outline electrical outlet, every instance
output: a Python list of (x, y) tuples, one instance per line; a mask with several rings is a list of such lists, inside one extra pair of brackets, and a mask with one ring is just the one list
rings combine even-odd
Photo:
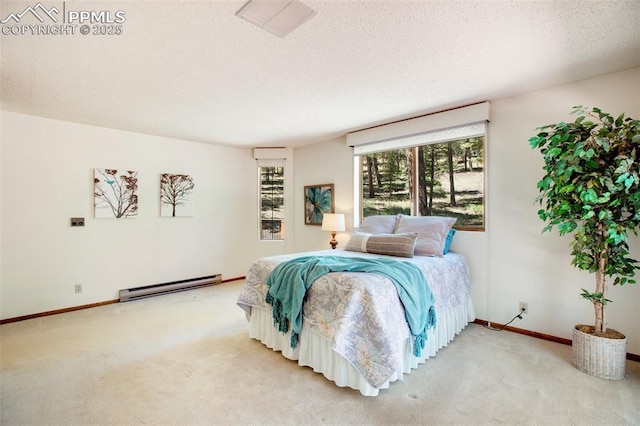
[(526, 302), (519, 302), (519, 311), (523, 314), (527, 314), (529, 313), (528, 308), (528, 303)]
[(75, 293), (82, 293), (82, 284), (75, 284)]

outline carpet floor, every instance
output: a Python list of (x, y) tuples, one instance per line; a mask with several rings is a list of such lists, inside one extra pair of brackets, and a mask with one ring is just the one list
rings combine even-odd
[(503, 331), (498, 333), (472, 323), (435, 357), (373, 398), (361, 396), (358, 391), (339, 387), (308, 368), (304, 368), (248, 337), (247, 324), (243, 311), (235, 305), (243, 280), (211, 287), (0, 325), (0, 419), (2, 425), (121, 425), (352, 424), (408, 425), (412, 424), (531, 425), (640, 425), (640, 363), (627, 361), (627, 377), (620, 381), (606, 381), (589, 376), (571, 367), (571, 347)]

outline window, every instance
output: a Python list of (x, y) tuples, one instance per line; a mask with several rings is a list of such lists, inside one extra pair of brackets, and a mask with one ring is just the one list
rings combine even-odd
[(457, 217), (456, 229), (484, 230), (484, 135), (467, 138), (438, 143), (433, 143), (381, 152), (375, 152), (360, 156), (361, 173), (362, 217), (381, 214), (434, 215)]
[(260, 206), (260, 240), (284, 240), (283, 226), (284, 216), (284, 167), (280, 166), (259, 166), (259, 184), (260, 192), (259, 196)]
[(484, 212), (485, 200), (484, 194), (485, 146), (490, 109), (489, 101), (470, 105), (365, 129), (347, 134), (346, 143), (353, 148), (355, 162), (354, 221), (359, 222), (359, 215), (366, 216), (377, 214), (444, 215), (457, 217), (456, 228), (468, 230), (484, 230), (485, 224)]

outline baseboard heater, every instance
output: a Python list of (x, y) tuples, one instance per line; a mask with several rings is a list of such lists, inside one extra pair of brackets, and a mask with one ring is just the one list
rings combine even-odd
[(188, 290), (221, 283), (221, 274), (213, 275), (164, 283), (121, 290), (119, 292), (119, 301), (122, 302), (160, 295), (175, 292)]

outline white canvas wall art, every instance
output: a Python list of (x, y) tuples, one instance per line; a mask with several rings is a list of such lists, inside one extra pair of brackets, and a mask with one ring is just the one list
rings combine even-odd
[(178, 217), (193, 216), (194, 182), (192, 176), (181, 174), (174, 174), (164, 173), (161, 175), (160, 190), (160, 204), (161, 217)]
[(129, 171), (113, 169), (100, 169), (96, 168), (94, 171), (94, 210), (95, 218), (130, 218), (137, 217), (138, 213), (138, 182), (137, 171)]

